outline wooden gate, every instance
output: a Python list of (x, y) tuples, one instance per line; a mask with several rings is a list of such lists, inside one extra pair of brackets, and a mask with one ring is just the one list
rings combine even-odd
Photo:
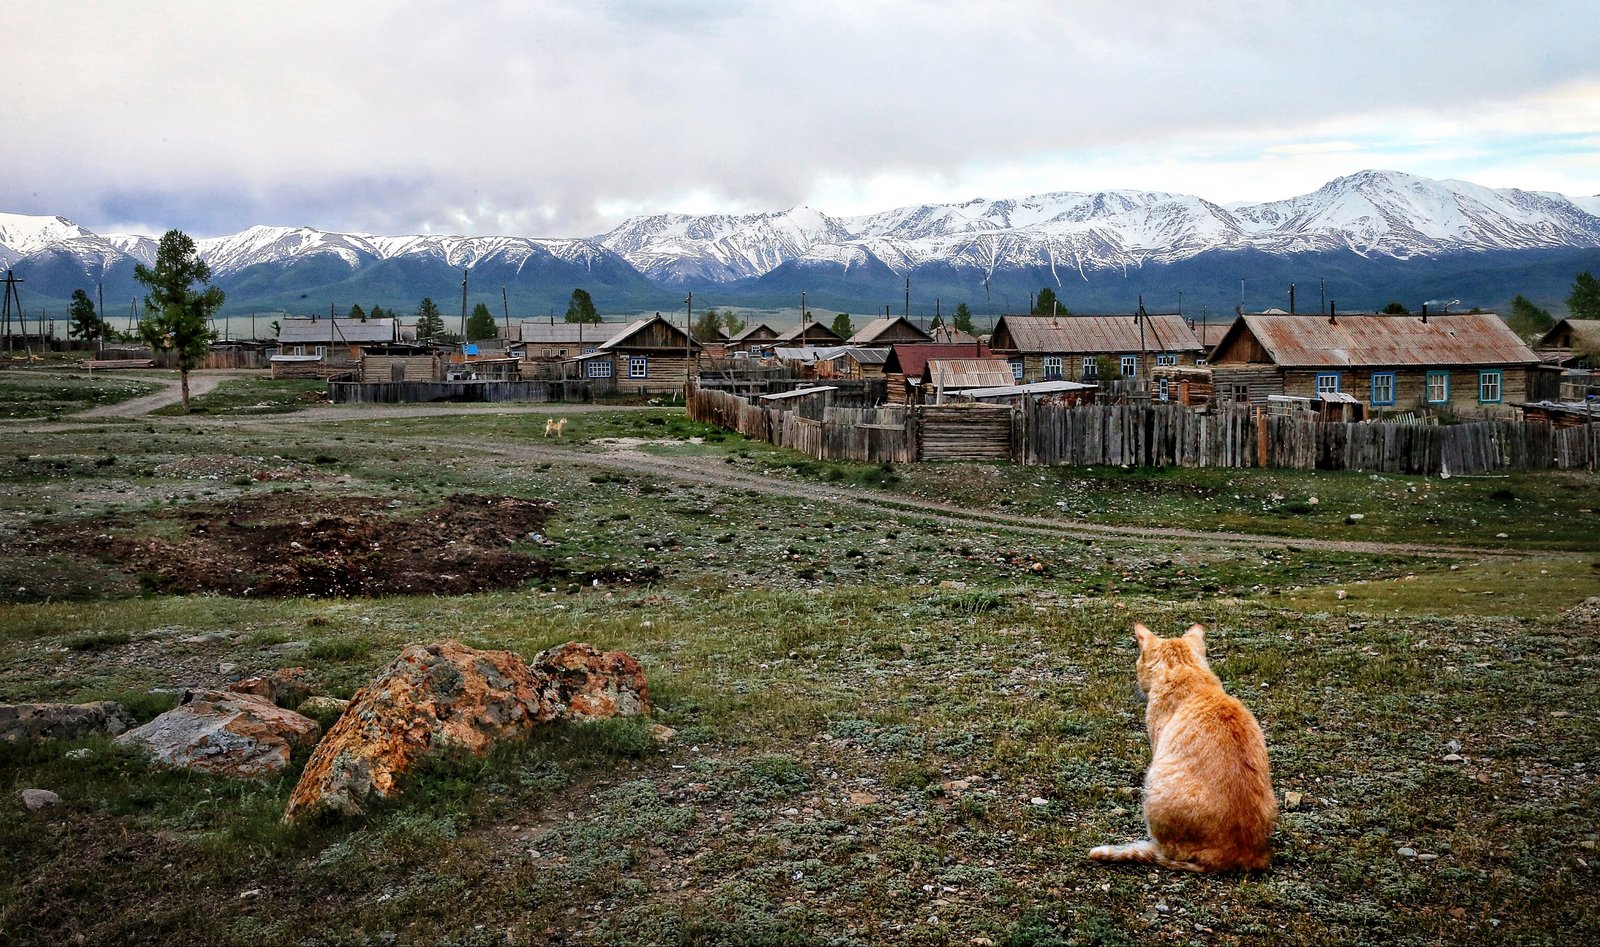
[(974, 404), (936, 406), (925, 405), (918, 408), (919, 460), (1007, 460), (1013, 458), (1013, 412), (1010, 407)]

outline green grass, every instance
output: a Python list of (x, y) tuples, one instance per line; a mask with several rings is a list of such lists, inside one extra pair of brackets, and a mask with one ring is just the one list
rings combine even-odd
[[(191, 399), (191, 413), (211, 415), (269, 415), (290, 413), (324, 402), (321, 397), (327, 390), (326, 382), (316, 379), (274, 379), (264, 375), (224, 381), (211, 391)], [(164, 406), (153, 413), (158, 416), (183, 416), (182, 404)]]
[(104, 372), (96, 374), (59, 367), (0, 370), (0, 418), (18, 419), (54, 417), (100, 405), (114, 404), (158, 390), (159, 386), (122, 374)]
[[(347, 698), (409, 643), (447, 638), (528, 655), (574, 638), (634, 653), (648, 671), (653, 718), (554, 727), (480, 758), (443, 755), (414, 776), (401, 796), (358, 822), (292, 829), (278, 820), (303, 756), (281, 778), (257, 785), (167, 771), (104, 740), (0, 749), (1, 939), (14, 942), (893, 943), (1588, 943), (1600, 936), (1593, 767), (1600, 627), (1566, 610), (1600, 591), (1600, 546), (1571, 521), (1595, 493), (1593, 476), (1438, 481), (1236, 471), (1150, 472), (1016, 469), (990, 464), (895, 466), (896, 482), (867, 483), (873, 465), (815, 465), (731, 438), (718, 443), (665, 409), (573, 414), (563, 441), (543, 440), (540, 413), (321, 424), (156, 425), (15, 435), (12, 453), (35, 459), (0, 466), (0, 701), (118, 699), (144, 720), (175, 704), (181, 688), (303, 665), (317, 692)], [(389, 496), (409, 509), (460, 491), (555, 499), (559, 511), (530, 551), (561, 564), (563, 577), (497, 593), (348, 600), (139, 596), (136, 582), (83, 584), (76, 601), (59, 595), (95, 557), (29, 542), (33, 522), (80, 527), (82, 537), (183, 534), (146, 514), (285, 489)], [(1304, 794), (1280, 822), (1274, 868), (1259, 877), (1193, 877), (1091, 866), (1086, 849), (1141, 834), (1138, 789), (1149, 751), (1133, 684), (1132, 620), (1169, 634), (1205, 621), (1217, 674), (1263, 721), (1278, 791)], [(717, 482), (715, 470), (730, 467), (882, 497), (946, 496), (958, 506), (1044, 517), (1345, 537), (1344, 511), (1366, 510), (1363, 529), (1401, 539), (1457, 543), (1425, 518), (1475, 519), (1508, 554), (1436, 558), (1239, 547), (1152, 537), (1072, 539), (956, 525), (907, 510), (758, 494)], [(247, 484), (155, 473), (194, 455), (278, 458), (299, 480)], [(690, 480), (599, 466), (608, 438), (654, 440), (640, 449), (705, 460), (707, 476)], [(61, 793), (61, 808), (26, 814), (16, 794), (32, 786)], [(54, 562), (49, 602), (16, 595)], [(522, 462), (512, 449), (524, 442), (564, 453)], [(670, 744), (654, 739), (654, 722), (678, 731)]]

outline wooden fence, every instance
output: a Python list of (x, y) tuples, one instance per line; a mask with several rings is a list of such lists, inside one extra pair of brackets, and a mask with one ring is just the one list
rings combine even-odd
[(894, 406), (872, 409), (838, 408), (813, 404), (779, 408), (754, 405), (725, 391), (695, 390), (687, 399), (690, 417), (822, 459), (882, 461), (1001, 459), (1032, 465), (1114, 465), (1247, 468), (1252, 467), (1459, 475), (1530, 469), (1596, 469), (1600, 462), (1600, 423), (1559, 430), (1544, 422), (1490, 420), (1451, 425), (1322, 422), (1310, 415), (1273, 416), (1247, 405), (1214, 405), (1206, 414), (1175, 404), (1075, 405), (1031, 404), (1018, 409), (986, 405)]
[(480, 380), (437, 382), (412, 381), (390, 382), (362, 382), (351, 380), (329, 380), (330, 401), (340, 404), (385, 404), (439, 402), (493, 403), (583, 401), (591, 400), (590, 384), (585, 381), (485, 381)]

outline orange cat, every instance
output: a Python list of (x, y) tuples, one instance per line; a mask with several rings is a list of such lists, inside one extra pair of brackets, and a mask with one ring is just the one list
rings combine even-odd
[(1205, 659), (1205, 627), (1195, 624), (1180, 638), (1161, 639), (1139, 624), (1134, 625), (1138, 642), (1137, 681), (1147, 700), (1146, 721), (1153, 755), (1144, 782), (1144, 815), (1150, 839), (1124, 845), (1095, 847), (1088, 856), (1097, 861), (1151, 863), (1171, 869), (1205, 872), (1266, 868), (1271, 856), (1269, 840), (1278, 816), (1262, 729), (1239, 700), (1227, 694)]

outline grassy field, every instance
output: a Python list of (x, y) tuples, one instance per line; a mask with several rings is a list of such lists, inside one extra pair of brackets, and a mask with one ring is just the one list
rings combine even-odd
[[(407, 642), (446, 638), (528, 654), (572, 638), (633, 652), (646, 666), (659, 721), (679, 731), (662, 747), (634, 720), (558, 729), (484, 759), (445, 759), (419, 776), (399, 800), (360, 823), (289, 829), (278, 820), (302, 759), (278, 782), (250, 784), (164, 771), (102, 740), (0, 749), (6, 812), (0, 823), (0, 942), (878, 944), (1592, 943), (1600, 934), (1597, 646), (1600, 548), (1592, 526), (1600, 482), (1588, 474), (1457, 480), (1222, 471), (1041, 470), (980, 463), (905, 467), (817, 464), (687, 422), (672, 409), (572, 414), (565, 439), (542, 439), (543, 414), (499, 413), (307, 423), (166, 421), (12, 436), (0, 487), (0, 701), (120, 699), (145, 719), (176, 702), (179, 689), (284, 666), (306, 666), (322, 693), (348, 697)], [(182, 542), (184, 515), (228, 504), (377, 496), (402, 515), (464, 492), (555, 499), (560, 508), (533, 553), (559, 566), (548, 580), (466, 595), (341, 599), (163, 595), (105, 551), (122, 538)], [(1195, 877), (1089, 865), (1087, 848), (1140, 835), (1138, 785), (1149, 754), (1132, 672), (1134, 619), (1172, 635), (1197, 619), (1210, 625), (1214, 667), (1266, 727), (1278, 792), (1299, 794), (1283, 815), (1273, 869), (1258, 876)], [(1461, 555), (1326, 550), (1325, 538), (1473, 546)], [(1246, 544), (1140, 533), (1152, 526), (1246, 530), (1281, 540)], [(60, 792), (63, 806), (27, 814), (17, 797), (28, 786)], [(1130, 530), (1090, 537), (1047, 528), (1067, 518)], [(927, 500), (952, 501), (970, 522), (921, 506)]]
[(119, 373), (29, 369), (0, 369), (0, 419), (57, 418), (65, 414), (100, 405), (114, 404), (158, 390), (160, 386), (141, 380), (127, 372)]

